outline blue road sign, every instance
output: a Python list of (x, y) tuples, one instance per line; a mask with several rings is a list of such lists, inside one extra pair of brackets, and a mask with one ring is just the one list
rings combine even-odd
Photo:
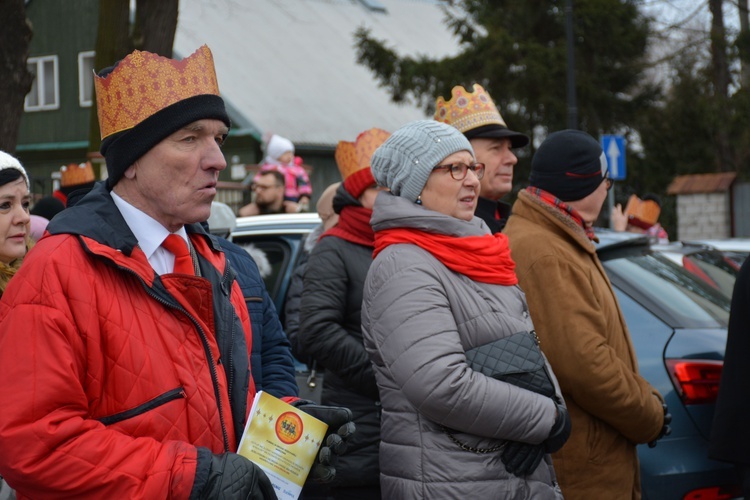
[(626, 163), (625, 159), (626, 153), (624, 136), (620, 135), (602, 135), (601, 140), (601, 145), (607, 159), (608, 165), (609, 175), (612, 180), (624, 180), (626, 177)]

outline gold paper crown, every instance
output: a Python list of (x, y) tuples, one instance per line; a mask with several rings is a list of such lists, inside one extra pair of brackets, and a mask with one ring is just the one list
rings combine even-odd
[(136, 50), (121, 60), (111, 73), (104, 77), (94, 76), (99, 121), (102, 139), (121, 131), (130, 129), (159, 111), (175, 103), (191, 97), (207, 94), (220, 95), (211, 50), (204, 44), (190, 56), (180, 61), (164, 57), (148, 52)]
[(92, 166), (90, 162), (77, 164), (73, 163), (66, 166), (65, 165), (61, 167), (61, 179), (60, 183), (62, 187), (78, 185), (96, 181), (95, 178)]
[(355, 172), (370, 167), (370, 162), (373, 152), (392, 134), (376, 127), (360, 133), (355, 142), (341, 141), (338, 144), (335, 153), (335, 159), (343, 179), (345, 180)]
[(628, 217), (630, 221), (634, 218), (642, 224), (635, 224), (640, 227), (641, 225), (652, 226), (657, 223), (661, 211), (659, 204), (653, 200), (641, 200), (637, 195), (633, 194), (629, 199), (624, 212)]
[(435, 120), (452, 126), (464, 133), (478, 127), (488, 125), (499, 125), (507, 129), (506, 124), (493, 101), (483, 87), (475, 83), (473, 86), (474, 92), (468, 92), (461, 86), (456, 86), (451, 90), (452, 97), (447, 103), (441, 95), (436, 102)]

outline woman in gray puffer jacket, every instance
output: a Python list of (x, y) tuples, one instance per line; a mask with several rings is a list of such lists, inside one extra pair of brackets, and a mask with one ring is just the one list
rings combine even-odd
[(375, 232), (375, 257), (365, 284), (362, 314), (364, 343), (374, 367), (382, 405), (380, 460), (382, 496), (391, 499), (475, 498), (492, 499), (562, 499), (549, 454), (560, 448), (569, 434), (569, 419), (554, 375), (550, 375), (556, 396), (547, 397), (476, 372), (467, 363), (466, 351), (533, 328), (523, 292), (519, 289), (505, 235), (492, 235), (484, 222), (473, 216), (484, 166), (475, 163), (471, 145), (455, 128), (433, 121), (416, 121), (399, 129), (375, 152), (370, 163), (377, 182), (391, 190), (377, 195), (371, 223)]

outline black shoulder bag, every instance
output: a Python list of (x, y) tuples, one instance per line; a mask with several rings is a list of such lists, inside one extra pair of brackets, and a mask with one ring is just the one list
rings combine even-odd
[[(547, 370), (544, 358), (539, 347), (539, 342), (536, 332), (533, 330), (529, 332), (519, 332), (506, 337), (472, 349), (466, 352), (467, 362), (472, 369), (485, 375), (551, 398), (555, 398), (555, 389)], [(463, 449), (477, 453), (488, 453), (501, 450), (505, 443), (492, 448), (475, 448), (460, 442), (454, 435), (454, 431), (442, 425), (443, 431), (457, 444)]]

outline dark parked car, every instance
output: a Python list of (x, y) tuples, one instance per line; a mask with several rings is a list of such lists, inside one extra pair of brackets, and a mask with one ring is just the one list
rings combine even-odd
[(646, 238), (628, 233), (619, 233), (603, 230), (597, 232), (600, 240), (597, 251), (616, 292), (633, 340), (642, 375), (664, 395), (673, 417), (672, 434), (662, 439), (654, 448), (639, 445), (644, 499), (727, 499), (740, 497), (733, 469), (727, 464), (707, 459), (707, 446), (724, 356), (730, 299), (727, 295), (664, 255), (651, 249)]
[(687, 242), (689, 244), (699, 244), (708, 246), (722, 252), (739, 266), (741, 266), (744, 261), (750, 254), (750, 238), (735, 237), (733, 238), (711, 239), (698, 240)]
[(741, 264), (738, 260), (738, 254), (725, 252), (704, 244), (698, 243), (672, 242), (668, 244), (651, 245), (653, 250), (675, 262), (730, 298), (732, 294), (735, 280)]
[[(672, 433), (653, 448), (639, 446), (644, 499), (659, 500), (720, 500), (740, 497), (731, 466), (707, 458), (707, 444), (724, 354), (729, 307), (729, 298), (665, 256), (651, 250), (647, 238), (630, 233), (619, 233), (602, 230), (597, 251), (615, 289), (632, 336), (641, 372), (665, 397), (673, 416)], [(315, 214), (291, 214), (240, 218), (231, 238), (239, 244), (252, 244), (266, 252), (272, 271), (265, 281), (279, 310), (283, 311), (284, 298), (293, 267), (300, 253), (303, 237), (320, 221)]]

